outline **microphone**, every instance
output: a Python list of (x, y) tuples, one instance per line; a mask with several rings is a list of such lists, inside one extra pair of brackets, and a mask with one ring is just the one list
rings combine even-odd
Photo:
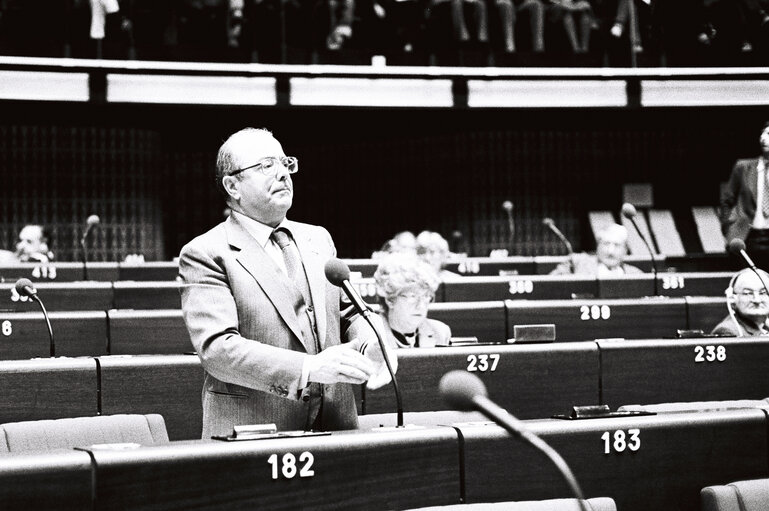
[(86, 240), (88, 236), (92, 229), (100, 223), (100, 219), (99, 216), (92, 214), (87, 219), (86, 228), (80, 242), (82, 250), (83, 274), (83, 280), (88, 280), (87, 263), (87, 257)]
[(552, 231), (559, 240), (563, 243), (566, 248), (570, 261), (570, 273), (574, 274), (575, 270), (574, 257), (573, 249), (571, 244), (565, 236), (557, 227), (552, 219), (548, 217), (543, 219), (542, 223)]
[(459, 370), (455, 370), (447, 373), (442, 377), (439, 386), (439, 392), (447, 405), (454, 409), (461, 411), (479, 411), (513, 436), (528, 443), (546, 455), (558, 469), (574, 495), (578, 500), (583, 511), (587, 511), (582, 490), (565, 460), (550, 446), (526, 427), (524, 423), (507, 412), (488, 398), (486, 389), (482, 381), (475, 375)]
[(728, 242), (728, 251), (733, 254), (739, 254), (744, 260), (749, 268), (757, 275), (763, 286), (765, 291), (769, 294), (769, 290), (764, 279), (760, 274), (755, 264), (746, 252), (746, 246), (743, 240), (736, 238)]
[(654, 295), (657, 296), (659, 295), (657, 278), (658, 272), (653, 252), (650, 245), (647, 241), (637, 224), (635, 220), (637, 213), (636, 207), (629, 203), (624, 203), (622, 207), (622, 215), (631, 222), (635, 230), (643, 242), (651, 258), (652, 269), (654, 278)]
[(375, 333), (389, 374), (391, 378), (396, 399), (397, 415), (397, 427), (403, 427), (403, 412), (402, 399), (394, 371), (391, 365), (385, 349), (384, 342), (379, 331), (373, 324), (370, 318), (372, 313), (370, 309), (350, 283), (350, 271), (348, 266), (344, 262), (337, 258), (331, 258), (326, 264), (324, 269), (327, 280), (333, 285), (341, 288), (345, 293), (357, 311), (364, 319)]
[(510, 250), (511, 250), (510, 254), (511, 256), (514, 248), (514, 234), (515, 230), (514, 221), (512, 213), (514, 205), (512, 201), (507, 200), (502, 203), (502, 208), (506, 213), (508, 219), (509, 239)]
[(37, 302), (42, 310), (46, 322), (49, 335), (50, 358), (55, 356), (55, 345), (53, 331), (47, 311), (43, 303), (37, 295), (37, 291), (31, 281), (26, 278), (20, 278), (15, 285), (15, 290), (19, 296), (27, 297)]

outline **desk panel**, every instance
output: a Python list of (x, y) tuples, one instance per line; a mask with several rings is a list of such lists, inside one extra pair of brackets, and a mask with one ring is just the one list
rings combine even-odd
[(0, 508), (7, 510), (38, 510), (49, 509), (73, 511), (78, 510), (89, 511), (93, 509), (92, 494), (92, 473), (91, 457), (85, 452), (72, 450), (42, 454), (3, 454), (0, 466)]
[(439, 320), (449, 325), (454, 337), (476, 337), (481, 342), (504, 342), (509, 337), (506, 326), (506, 315), (504, 302), (499, 301), (493, 302), (451, 303), (439, 303), (430, 305), (428, 317), (434, 319)]
[[(670, 510), (699, 510), (699, 490), (707, 485), (743, 479), (768, 477), (766, 420), (764, 411), (747, 409), (702, 413), (684, 413), (630, 418), (594, 419), (575, 421), (532, 421), (527, 424), (561, 455), (570, 466), (587, 497), (609, 496), (614, 499), (618, 509), (623, 511)], [(501, 428), (494, 426), (460, 426), (464, 444), (467, 503), (513, 500), (536, 500), (571, 496), (567, 486), (549, 460), (531, 447), (510, 438)], [(637, 440), (632, 440), (630, 430), (638, 430)], [(637, 446), (635, 452), (627, 446)]]
[(658, 276), (658, 290), (661, 295), (670, 296), (723, 296), (726, 288), (734, 274), (730, 272), (715, 272), (711, 273), (660, 273)]
[(200, 438), (202, 430), (202, 414), (201, 391), (203, 383), (203, 370), (197, 355), (148, 355), (146, 356), (113, 356), (99, 357), (101, 372), (101, 397), (103, 414), (135, 413), (139, 414), (158, 413), (164, 417), (170, 439), (175, 440)]
[(534, 261), (531, 257), (521, 256), (512, 256), (503, 258), (471, 257), (460, 260), (447, 262), (445, 265), (446, 270), (466, 276), (534, 275)]
[[(568, 413), (573, 405), (598, 404), (598, 351), (594, 343), (556, 343), (544, 345), (510, 345), (414, 349), (399, 351), (398, 381), (405, 411), (426, 411), (445, 410), (446, 406), (436, 389), (441, 378), (447, 371), (472, 369), (484, 382), (492, 399), (521, 418), (541, 418), (560, 413)], [(391, 385), (375, 391), (364, 390), (364, 408), (365, 414), (395, 412), (395, 400)]]
[(134, 264), (120, 263), (119, 268), (119, 277), (113, 280), (128, 281), (174, 281), (178, 275), (178, 263), (170, 261), (162, 262), (149, 262)]
[[(56, 356), (93, 356), (107, 354), (107, 326), (106, 313), (101, 311), (78, 311), (76, 312), (50, 312), (49, 316), (54, 335)], [(8, 313), (0, 312), (0, 360), (16, 360), (40, 357), (48, 357), (50, 353), (50, 343), (48, 329), (42, 312)]]
[(598, 292), (597, 296), (604, 298), (630, 298), (655, 296), (654, 279), (652, 274), (632, 274), (619, 277), (609, 277), (597, 279)]
[(53, 419), (96, 415), (98, 411), (97, 404), (97, 375), (95, 359), (79, 359), (55, 358), (49, 359), (6, 361), (0, 362), (0, 388), (4, 389), (0, 395), (0, 423), (44, 419)]
[(570, 299), (575, 295), (595, 297), (598, 290), (595, 279), (577, 276), (568, 275), (566, 276), (537, 276), (507, 277), (467, 277), (443, 281), (444, 291), (443, 301), (450, 302), (458, 302), (515, 299)]
[[(153, 510), (190, 509), (210, 510), (255, 509), (263, 510), (326, 509), (396, 509), (460, 503), (459, 470), (459, 449), (456, 431), (451, 427), (367, 432), (343, 432), (313, 437), (246, 441), (229, 443), (212, 441), (184, 442), (163, 446), (143, 447), (133, 451), (94, 450), (97, 509)], [(310, 469), (312, 473), (283, 472), (285, 455), (295, 458), (298, 469)], [(312, 464), (306, 467), (311, 454)]]
[(715, 401), (741, 399), (762, 399), (769, 396), (769, 340), (757, 338), (747, 339), (706, 338), (680, 340), (598, 341), (602, 364), (602, 401), (613, 409), (621, 405), (687, 401)]
[(509, 329), (517, 325), (551, 323), (556, 325), (557, 341), (577, 341), (601, 338), (652, 338), (675, 337), (677, 329), (685, 328), (687, 320), (685, 299), (680, 298), (648, 298), (629, 300), (612, 299), (598, 300), (506, 301)]
[(110, 354), (116, 355), (131, 354), (181, 354), (194, 351), (180, 309), (172, 310), (116, 310), (108, 311), (110, 330)]
[(711, 332), (714, 327), (728, 315), (728, 310), (726, 306), (726, 299), (723, 295), (719, 297), (687, 297), (688, 329), (700, 329), (707, 334)]
[[(27, 278), (35, 282), (63, 282), (84, 281), (84, 275), (82, 263), (66, 262), (57, 262), (53, 263), (21, 263), (17, 265), (0, 267), (0, 281), (13, 283), (20, 278)], [(110, 282), (118, 280), (119, 275), (117, 262), (94, 262), (88, 264), (88, 281)]]
[[(568, 256), (563, 255), (561, 256), (534, 256), (535, 274), (547, 275), (561, 263), (569, 260)], [(625, 258), (625, 262), (638, 268), (645, 272), (651, 272), (652, 268), (651, 261), (648, 255), (645, 256), (631, 255)], [(655, 256), (655, 260), (659, 271), (662, 271), (667, 268), (666, 259), (661, 256)]]
[(119, 309), (181, 309), (180, 284), (174, 280), (169, 282), (114, 282), (114, 308)]
[[(112, 282), (85, 282), (57, 283), (43, 282), (35, 284), (38, 296), (44, 304), (48, 311), (96, 310), (102, 311), (112, 308), (113, 298)], [(16, 292), (13, 283), (0, 284), (0, 309), (12, 312), (35, 312), (40, 311), (39, 305), (28, 298), (19, 296)]]

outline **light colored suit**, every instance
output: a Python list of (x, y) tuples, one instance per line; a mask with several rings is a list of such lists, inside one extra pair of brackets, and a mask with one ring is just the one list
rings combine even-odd
[(756, 212), (757, 183), (758, 171), (758, 158), (739, 159), (735, 164), (726, 187), (722, 191), (720, 202), (721, 206), (721, 221), (722, 231), (728, 241), (735, 239), (745, 240), (748, 234)]
[[(205, 370), (202, 398), (203, 404), (203, 438), (232, 433), (234, 425), (268, 423), (275, 423), (279, 430), (297, 430), (310, 428), (320, 413), (322, 430), (357, 428), (357, 415), (351, 386), (347, 384), (320, 385), (315, 383), (299, 389), (303, 361), (312, 347), (305, 346), (289, 289), (291, 282), (258, 243), (233, 215), (227, 220), (187, 244), (180, 253), (181, 292), (183, 316), (193, 344)], [(330, 235), (321, 227), (287, 221), (285, 225), (292, 233), (306, 271), (315, 314), (320, 345), (325, 347), (340, 344), (339, 290), (325, 280), (324, 264), (337, 253)]]
[[(598, 276), (598, 268), (599, 264), (596, 256), (589, 254), (574, 254), (573, 260), (574, 262), (574, 271), (572, 272), (570, 261), (566, 261), (561, 263), (549, 273), (553, 275), (573, 274), (577, 275)], [(622, 267), (624, 274), (638, 274), (643, 273), (640, 269), (632, 265), (622, 263)]]

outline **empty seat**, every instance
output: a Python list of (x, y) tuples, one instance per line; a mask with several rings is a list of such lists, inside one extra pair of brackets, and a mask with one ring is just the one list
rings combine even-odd
[(700, 493), (701, 499), (701, 510), (706, 511), (763, 511), (769, 508), (769, 479), (758, 479), (754, 480), (739, 481), (724, 485), (716, 485), (703, 488)]
[(119, 414), (121, 415), (100, 416), (17, 422), (0, 425), (0, 452), (14, 453), (19, 452), (47, 451), (107, 443), (135, 443), (143, 445), (155, 445), (169, 442), (164, 420), (162, 416), (157, 414), (140, 415), (136, 414)]

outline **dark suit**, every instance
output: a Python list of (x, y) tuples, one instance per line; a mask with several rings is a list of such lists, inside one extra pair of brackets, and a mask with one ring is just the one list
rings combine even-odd
[[(710, 332), (714, 335), (729, 336), (738, 337), (743, 336), (765, 336), (769, 335), (756, 326), (753, 322), (748, 322), (737, 313), (735, 313), (735, 318), (733, 319), (728, 315)], [(738, 329), (738, 327), (736, 323), (740, 324)]]
[(751, 159), (740, 159), (735, 164), (728, 182), (722, 193), (720, 202), (721, 206), (721, 223), (722, 231), (728, 241), (735, 239), (746, 240), (756, 212), (757, 180), (757, 172), (758, 158)]
[[(300, 323), (289, 290), (291, 283), (266, 252), (233, 215), (225, 221), (189, 243), (180, 252), (180, 269), (183, 316), (193, 344), (205, 370), (203, 389), (203, 438), (231, 433), (236, 424), (275, 423), (279, 430), (306, 429), (318, 423), (323, 430), (357, 428), (357, 415), (351, 386), (347, 384), (322, 385), (314, 383), (299, 389), (304, 358), (313, 351), (303, 338)], [(337, 253), (330, 236), (324, 228), (295, 222), (286, 222), (298, 249), (307, 274), (320, 345), (325, 347), (340, 344), (339, 289), (326, 282), (323, 264)]]

